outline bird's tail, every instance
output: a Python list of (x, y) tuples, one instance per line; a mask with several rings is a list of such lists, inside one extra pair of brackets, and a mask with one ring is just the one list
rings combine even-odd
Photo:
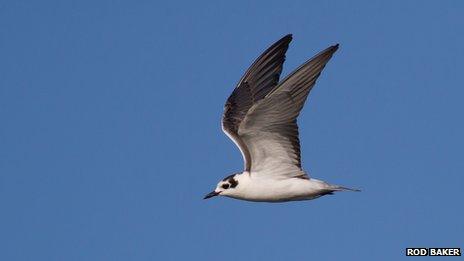
[(362, 190), (358, 189), (350, 188), (337, 185), (333, 185), (332, 187), (333, 191), (348, 191), (359, 192)]

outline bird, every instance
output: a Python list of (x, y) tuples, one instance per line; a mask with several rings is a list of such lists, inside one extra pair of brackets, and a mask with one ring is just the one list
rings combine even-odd
[(340, 191), (359, 191), (359, 190), (332, 184), (310, 177), (306, 171), (302, 169), (299, 135), (297, 119), (309, 94), (325, 66), (339, 47), (339, 44), (333, 45), (320, 52), (300, 66), (281, 81), (279, 81), (288, 48), (293, 36), (289, 33), (273, 44), (260, 55), (246, 71), (225, 103), (221, 124), (224, 132), (238, 147), (243, 157), (244, 169), (241, 173), (235, 173), (220, 180), (215, 189), (203, 197), (207, 199), (217, 196), (224, 196), (241, 200), (257, 202), (281, 202), (311, 200)]

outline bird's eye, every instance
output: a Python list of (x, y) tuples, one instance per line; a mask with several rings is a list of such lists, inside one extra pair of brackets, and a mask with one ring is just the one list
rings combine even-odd
[(229, 184), (223, 184), (222, 187), (224, 189), (228, 189), (229, 188)]

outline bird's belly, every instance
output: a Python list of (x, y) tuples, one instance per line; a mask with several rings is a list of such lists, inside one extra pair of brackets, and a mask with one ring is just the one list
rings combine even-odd
[(312, 185), (308, 180), (300, 179), (290, 179), (292, 180), (274, 181), (261, 181), (253, 182), (253, 184), (248, 184), (247, 188), (240, 193), (230, 197), (243, 200), (259, 202), (283, 202), (290, 201), (309, 200), (317, 198), (323, 195), (320, 189)]

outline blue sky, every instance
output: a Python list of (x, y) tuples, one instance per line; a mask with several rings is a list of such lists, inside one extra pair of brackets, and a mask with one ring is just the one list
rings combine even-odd
[[(0, 260), (7, 260), (308, 260), (396, 260), (404, 258), (405, 247), (464, 247), (462, 193), (464, 184), (463, 133), (464, 60), (463, 3), (456, 1), (265, 1), (191, 1), (158, 3), (154, 1), (1, 1), (0, 6), (0, 196)], [(341, 193), (311, 201), (277, 204), (255, 203), (219, 198), (203, 201), (202, 196), (213, 189), (219, 179), (242, 169), (241, 154), (221, 131), (219, 123), (224, 102), (248, 66), (268, 46), (287, 33), (293, 33), (294, 39), (287, 54), (283, 76), (329, 45), (340, 43), (340, 48), (325, 69), (299, 118), (303, 165), (314, 177), (338, 184), (362, 189), (362, 193)]]

